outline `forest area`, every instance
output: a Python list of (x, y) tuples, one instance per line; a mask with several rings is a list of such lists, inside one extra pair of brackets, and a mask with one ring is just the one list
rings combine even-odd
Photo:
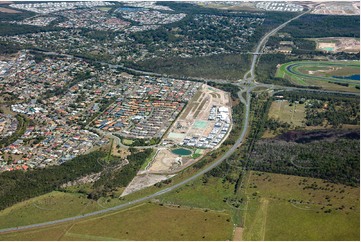
[[(350, 124), (359, 125), (359, 115), (360, 111), (359, 98), (351, 96), (335, 94), (298, 91), (291, 92), (283, 92), (276, 95), (283, 95), (283, 98), (289, 101), (291, 106), (293, 102), (306, 103), (306, 125), (310, 125), (319, 126), (319, 128), (311, 131), (301, 130), (287, 131), (290, 127), (289, 124), (272, 119), (268, 119), (267, 115), (260, 116), (252, 127), (249, 138), (248, 159), (245, 160), (250, 169), (260, 171), (302, 176), (324, 179), (331, 182), (354, 186), (358, 186), (360, 180), (359, 171), (360, 137), (360, 132), (356, 129), (345, 129), (341, 127), (346, 124)], [(272, 129), (282, 128), (283, 133), (274, 138), (269, 138), (261, 139), (264, 130), (268, 129)], [(252, 104), (258, 106), (263, 102), (261, 98), (255, 98)], [(332, 126), (332, 128), (324, 129), (325, 123)], [(266, 114), (268, 113), (267, 104), (263, 109)], [(257, 108), (254, 115), (261, 111)], [(267, 100), (272, 103), (273, 98)]]
[(102, 151), (96, 151), (85, 155), (81, 155), (60, 165), (50, 166), (43, 169), (36, 169), (25, 172), (20, 170), (14, 171), (7, 171), (0, 173), (0, 210), (4, 209), (19, 202), (56, 190), (67, 191), (67, 189), (61, 188), (62, 185), (88, 175), (100, 172), (101, 174), (100, 179), (93, 184), (91, 191), (87, 194), (89, 199), (96, 199), (112, 191), (118, 187), (125, 186), (132, 180), (145, 160), (153, 150), (149, 149), (141, 151), (131, 148), (131, 153), (127, 158), (129, 164), (123, 165), (121, 160), (114, 158), (110, 160), (106, 158), (107, 153)]
[[(358, 186), (360, 181), (359, 157), (360, 151), (360, 141), (359, 139), (360, 133), (355, 131), (347, 131), (336, 134), (331, 131), (327, 132), (317, 131), (308, 132), (300, 131), (290, 131), (273, 139), (265, 139), (257, 142), (251, 154), (251, 159), (254, 170), (293, 175), (325, 179), (331, 182), (354, 186)], [(296, 136), (301, 136), (298, 140)]]
[(182, 58), (177, 57), (165, 59), (153, 59), (131, 64), (128, 65), (136, 69), (141, 69), (158, 73), (163, 73), (174, 76), (181, 77), (193, 77), (215, 79), (237, 80), (241, 76), (247, 71), (250, 61), (250, 56), (241, 54), (223, 54), (221, 55), (216, 55), (204, 57)]
[(317, 15), (309, 14), (303, 16), (287, 25), (282, 31), (286, 32), (290, 34), (296, 38), (309, 38), (332, 37), (352, 37), (359, 38), (360, 36), (359, 25), (360, 27), (360, 21), (359, 16), (348, 16), (326, 15)]
[(71, 181), (88, 174), (101, 171), (103, 167), (101, 165), (98, 160), (104, 157), (105, 153), (101, 152), (94, 152), (87, 155), (81, 155), (69, 161), (58, 166), (50, 166), (46, 168), (33, 170), (25, 172), (20, 170), (14, 171), (7, 171), (0, 173), (0, 210), (1, 210), (14, 204), (52, 191), (57, 189), (64, 183)]

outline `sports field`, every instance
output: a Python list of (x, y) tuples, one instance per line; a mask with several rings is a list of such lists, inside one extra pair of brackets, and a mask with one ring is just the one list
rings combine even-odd
[(248, 199), (244, 220), (243, 240), (355, 240), (359, 241), (360, 223), (359, 188), (351, 187), (338, 184), (329, 183), (323, 180), (303, 177), (259, 172), (252, 171), (246, 184), (246, 195)]
[(284, 78), (289, 80), (295, 84), (299, 85), (308, 86), (316, 86), (331, 90), (343, 90), (359, 92), (355, 87), (355, 86), (360, 84), (360, 62), (358, 61), (299, 61), (297, 62), (291, 62), (283, 64), (277, 69), (276, 77)]

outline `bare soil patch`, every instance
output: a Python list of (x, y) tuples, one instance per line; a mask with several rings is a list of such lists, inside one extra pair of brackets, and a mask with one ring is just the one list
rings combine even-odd
[(11, 9), (6, 8), (2, 7), (0, 7), (0, 12), (9, 13), (15, 13), (13, 14), (18, 13), (22, 13), (22, 12)]

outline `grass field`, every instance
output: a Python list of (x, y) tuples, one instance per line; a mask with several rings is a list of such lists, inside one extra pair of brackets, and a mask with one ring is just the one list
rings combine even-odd
[[(328, 62), (324, 61), (299, 61), (297, 62), (292, 62), (286, 63), (281, 65), (277, 71), (276, 77), (285, 78), (297, 85), (310, 86), (316, 86), (320, 87), (324, 89), (332, 90), (349, 91), (358, 92), (355, 86), (360, 84), (360, 80), (354, 80), (339, 78), (339, 76), (347, 76), (356, 74), (360, 74), (360, 61), (337, 61), (339, 62), (331, 61)], [(336, 82), (344, 84), (349, 84), (349, 86), (344, 86), (329, 82)]]
[(127, 139), (122, 139), (122, 143), (125, 145), (132, 145), (133, 144), (133, 140)]
[(0, 228), (4, 228), (25, 225), (49, 221), (63, 218), (87, 213), (101, 209), (97, 202), (92, 200), (87, 199), (84, 195), (74, 193), (52, 192), (23, 202), (22, 202), (15, 205), (4, 210), (0, 211)]
[(186, 186), (175, 191), (160, 197), (160, 200), (165, 203), (169, 203), (179, 205), (196, 208), (203, 208), (221, 211), (225, 211), (230, 209), (231, 207), (226, 203), (222, 200), (226, 197), (232, 196), (234, 188), (234, 185), (229, 184), (228, 182), (222, 183), (223, 180), (210, 177), (205, 185), (200, 178)]
[(305, 126), (304, 122), (305, 120), (305, 105), (303, 104), (294, 104), (291, 106), (289, 106), (289, 102), (287, 100), (284, 100), (280, 101), (276, 101), (272, 102), (268, 117), (272, 118), (277, 120), (278, 119), (282, 122), (286, 122), (294, 126)]
[[(268, 119), (273, 119), (278, 120), (281, 122), (285, 122), (291, 125), (291, 129), (298, 127), (306, 127), (305, 123), (304, 123), (306, 115), (305, 112), (305, 104), (294, 104), (291, 106), (289, 106), (289, 102), (286, 100), (279, 100), (272, 102), (268, 115)], [(262, 138), (271, 138), (276, 136), (280, 133), (277, 129), (275, 133), (274, 131), (266, 130), (263, 135)]]
[(61, 225), (15, 233), (1, 234), (0, 240), (102, 240), (224, 240), (232, 238), (232, 228), (229, 215), (219, 212), (206, 211), (177, 207), (167, 207), (156, 204), (145, 203), (126, 210), (80, 221), (73, 223), (67, 223)]
[(359, 240), (360, 226), (359, 188), (355, 188), (326, 182), (320, 179), (307, 178), (301, 177), (268, 173), (252, 172), (246, 185), (246, 194), (248, 198), (248, 204), (244, 220), (244, 225), (243, 240)]

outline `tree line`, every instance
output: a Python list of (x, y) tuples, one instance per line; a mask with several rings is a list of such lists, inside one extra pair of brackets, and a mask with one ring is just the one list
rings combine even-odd
[(34, 197), (39, 196), (57, 189), (63, 184), (77, 179), (78, 178), (92, 173), (101, 171), (103, 167), (99, 161), (101, 159), (107, 155), (103, 152), (93, 152), (86, 155), (81, 155), (60, 165), (50, 166), (43, 169), (36, 169), (25, 172), (21, 170), (11, 171), (7, 171), (0, 173), (0, 210), (4, 209), (14, 204)]

